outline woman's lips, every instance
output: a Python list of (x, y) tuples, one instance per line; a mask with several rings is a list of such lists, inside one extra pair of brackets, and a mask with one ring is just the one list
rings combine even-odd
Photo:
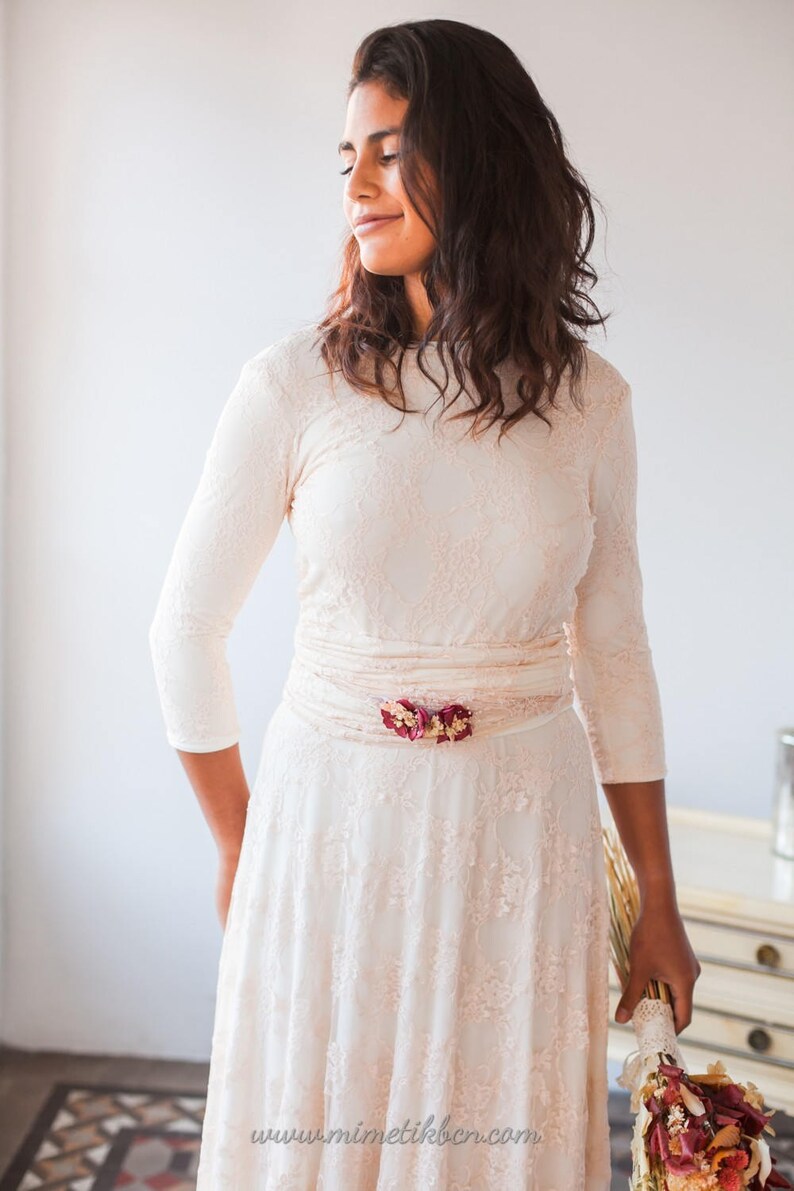
[(354, 230), (356, 235), (365, 234), (388, 224), (398, 219), (402, 218), (402, 216), (393, 216), (389, 217), (378, 217), (356, 225)]

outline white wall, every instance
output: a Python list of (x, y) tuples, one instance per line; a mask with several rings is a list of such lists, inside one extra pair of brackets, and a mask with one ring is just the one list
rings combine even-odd
[[(441, 5), (264, 5), (245, 0), (6, 1), (8, 69), (5, 358), (7, 459), (3, 986), (0, 1037), (14, 1045), (194, 1058), (208, 1057), (221, 933), (214, 912), (215, 848), (177, 757), (165, 742), (146, 636), (168, 558), (220, 409), (245, 359), (278, 336), (320, 315), (345, 231), (335, 147), (343, 128), (346, 75), (358, 38), (381, 23), (444, 14), (491, 28), (517, 49), (560, 120), (573, 156), (608, 210), (608, 237), (598, 304), (616, 311), (603, 350), (633, 383), (640, 459), (640, 527), (646, 613), (663, 700), (669, 761), (668, 800), (763, 816), (769, 813), (775, 729), (794, 718), (791, 614), (792, 273), (791, 46), (794, 11), (784, 0), (633, 3), (626, 0)], [(230, 642), (247, 770), (253, 776), (262, 732), (286, 674), (295, 615), (291, 540), (285, 527)]]

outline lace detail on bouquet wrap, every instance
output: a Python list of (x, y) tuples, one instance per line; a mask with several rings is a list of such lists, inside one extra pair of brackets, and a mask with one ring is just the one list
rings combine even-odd
[(668, 1057), (673, 1064), (686, 1067), (677, 1041), (671, 1004), (658, 999), (643, 997), (634, 1009), (631, 1020), (639, 1047), (626, 1056), (621, 1075), (617, 1077), (617, 1083), (631, 1092), (631, 1108), (634, 1113), (638, 1112), (640, 1105), (640, 1090), (648, 1077), (664, 1059), (660, 1059), (660, 1052)]

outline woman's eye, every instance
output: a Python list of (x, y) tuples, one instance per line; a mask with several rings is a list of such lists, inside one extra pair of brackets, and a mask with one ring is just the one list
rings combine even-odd
[[(384, 155), (381, 158), (381, 162), (388, 164), (397, 158), (399, 155), (397, 152), (392, 154)], [(353, 168), (352, 165), (339, 172), (343, 176), (350, 174)]]

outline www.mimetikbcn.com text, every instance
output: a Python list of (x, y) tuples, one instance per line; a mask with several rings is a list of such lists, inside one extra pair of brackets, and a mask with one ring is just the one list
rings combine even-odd
[(364, 1122), (359, 1121), (352, 1133), (347, 1129), (337, 1128), (328, 1130), (282, 1129), (256, 1129), (252, 1131), (251, 1142), (261, 1144), (275, 1142), (286, 1144), (297, 1141), (305, 1144), (337, 1142), (341, 1141), (347, 1144), (373, 1143), (378, 1144), (459, 1144), (470, 1142), (477, 1144), (502, 1144), (540, 1141), (541, 1134), (529, 1128), (517, 1129), (507, 1126), (500, 1129), (495, 1127), (484, 1133), (476, 1129), (465, 1129), (461, 1125), (451, 1130), (447, 1128), (449, 1115), (445, 1116), (437, 1128), (432, 1125), (435, 1114), (431, 1114), (422, 1125), (419, 1121), (411, 1128), (408, 1118), (402, 1127), (395, 1126), (385, 1131), (381, 1128), (368, 1128), (360, 1135), (359, 1128)]

